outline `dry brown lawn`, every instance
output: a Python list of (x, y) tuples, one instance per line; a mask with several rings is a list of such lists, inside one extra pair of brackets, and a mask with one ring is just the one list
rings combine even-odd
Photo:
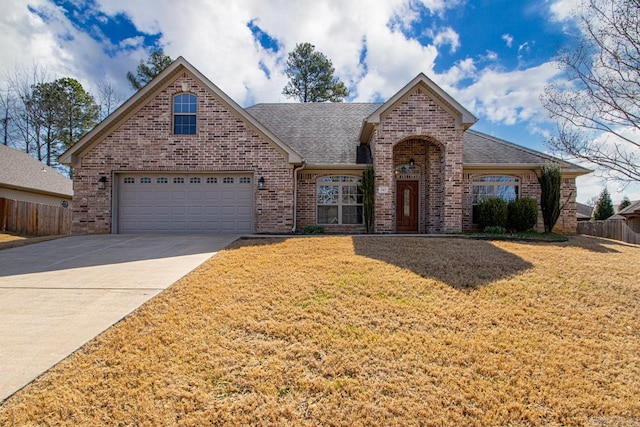
[(445, 238), (337, 237), (244, 240), (234, 244), (6, 401), (0, 408), (0, 425), (315, 425), (340, 426), (379, 425), (545, 425), (640, 426), (640, 247), (578, 236), (560, 244), (497, 242)]

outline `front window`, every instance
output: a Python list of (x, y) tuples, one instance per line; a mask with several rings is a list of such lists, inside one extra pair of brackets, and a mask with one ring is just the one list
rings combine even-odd
[(174, 97), (173, 104), (174, 128), (174, 134), (189, 134), (193, 135), (196, 134), (196, 125), (197, 99), (195, 95), (189, 94), (179, 94)]
[(478, 205), (488, 198), (497, 197), (501, 198), (508, 202), (517, 199), (519, 196), (519, 190), (520, 180), (517, 178), (509, 176), (481, 176), (473, 180), (473, 197), (472, 201), (473, 205), (473, 212), (474, 222), (477, 217), (476, 210), (477, 212), (476, 206)]
[(360, 177), (350, 176), (330, 176), (319, 178), (317, 182), (317, 223), (322, 225), (327, 224), (363, 224), (362, 194), (359, 187), (360, 181)]

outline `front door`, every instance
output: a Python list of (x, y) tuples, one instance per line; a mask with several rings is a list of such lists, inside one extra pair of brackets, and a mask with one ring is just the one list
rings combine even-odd
[(396, 192), (396, 232), (418, 232), (418, 181), (397, 181)]

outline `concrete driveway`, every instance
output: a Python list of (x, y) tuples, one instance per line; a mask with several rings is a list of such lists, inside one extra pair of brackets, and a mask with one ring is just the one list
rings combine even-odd
[(240, 236), (234, 235), (98, 235), (94, 236), (74, 236), (0, 251), (0, 403), (67, 356), (185, 275)]

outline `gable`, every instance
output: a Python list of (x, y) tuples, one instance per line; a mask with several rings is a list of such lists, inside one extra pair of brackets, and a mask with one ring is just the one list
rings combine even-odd
[[(302, 160), (301, 156), (255, 119), (221, 90), (183, 58), (179, 57), (159, 75), (140, 90), (86, 135), (77, 143), (59, 157), (60, 162), (76, 167), (80, 165), (82, 157), (127, 120), (135, 115), (168, 87), (180, 79), (192, 79), (197, 86), (205, 90), (228, 111), (235, 116), (285, 155), (290, 163), (300, 163)], [(190, 88), (186, 86), (182, 88), (186, 93)], [(169, 126), (171, 126), (171, 117), (169, 117)]]
[(424, 74), (421, 73), (410, 82), (403, 88), (369, 115), (365, 119), (360, 132), (359, 140), (363, 143), (368, 143), (375, 128), (379, 124), (383, 121), (384, 116), (395, 109), (418, 90), (424, 91), (430, 99), (449, 115), (454, 121), (458, 129), (466, 130), (478, 120), (471, 113)]

